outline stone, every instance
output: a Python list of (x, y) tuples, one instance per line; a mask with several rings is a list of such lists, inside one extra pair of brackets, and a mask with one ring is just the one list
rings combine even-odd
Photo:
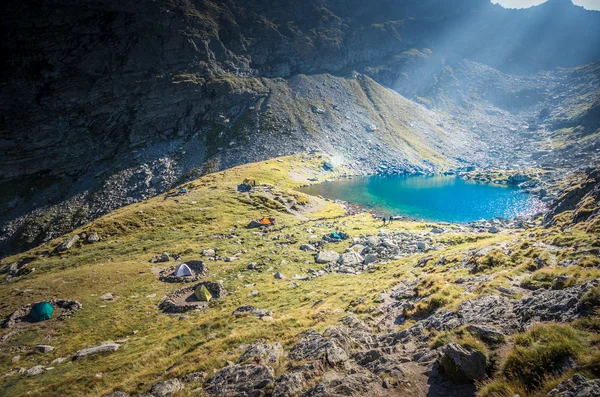
[(355, 252), (362, 255), (365, 248), (365, 246), (361, 244), (356, 244), (352, 246), (351, 245), (350, 249)]
[(105, 293), (99, 298), (106, 301), (110, 301), (114, 300), (114, 295), (113, 297), (112, 293)]
[(224, 368), (217, 372), (214, 376), (207, 380), (204, 386), (204, 391), (207, 397), (213, 397), (232, 396), (265, 397), (271, 395), (274, 385), (275, 378), (274, 371), (271, 367), (263, 365), (240, 365), (236, 364)]
[(335, 262), (340, 258), (340, 256), (337, 252), (329, 250), (330, 251), (321, 251), (317, 254), (316, 259), (315, 259), (317, 263), (323, 264)]
[(367, 265), (368, 265), (377, 261), (378, 259), (378, 258), (377, 254), (367, 254), (364, 258), (364, 264)]
[(259, 291), (254, 289), (255, 290), (251, 290), (248, 295), (251, 296), (257, 296), (259, 295)]
[(485, 343), (491, 346), (496, 346), (505, 342), (505, 335), (502, 333), (492, 328), (484, 326), (470, 324), (466, 328), (467, 331), (476, 336), (480, 339)]
[(170, 261), (170, 257), (168, 253), (167, 252), (163, 252), (158, 261), (159, 262), (168, 262)]
[(205, 256), (210, 257), (214, 257), (216, 254), (215, 250), (213, 249), (205, 249), (202, 251), (202, 255)]
[(54, 350), (54, 347), (49, 345), (36, 345), (35, 348), (36, 351), (44, 354), (48, 353)]
[(487, 230), (489, 234), (490, 233), (494, 234), (499, 232), (499, 229), (495, 226), (492, 226)]
[(260, 319), (267, 317), (272, 317), (273, 313), (271, 311), (264, 309), (259, 309), (253, 306), (249, 305), (240, 306), (233, 311), (232, 315), (237, 316), (247, 315), (251, 315)]
[(481, 380), (485, 378), (486, 374), (486, 358), (483, 353), (470, 347), (464, 347), (460, 345), (452, 343), (447, 345), (442, 349), (443, 354), (440, 360), (441, 372), (448, 378), (455, 381), (474, 380)]
[(425, 251), (429, 248), (428, 247), (426, 243), (422, 241), (418, 241), (417, 244), (417, 249), (424, 251)]
[(352, 251), (343, 254), (339, 257), (338, 262), (339, 264), (350, 267), (354, 267), (355, 266), (363, 263), (364, 259), (361, 255), (356, 252)]
[(285, 276), (280, 272), (276, 272), (274, 276), (276, 279), (283, 280), (285, 279)]
[(94, 355), (105, 353), (109, 353), (117, 351), (119, 349), (120, 345), (116, 343), (112, 342), (103, 342), (101, 345), (85, 348), (77, 352), (75, 356), (74, 355), (74, 360), (82, 359), (89, 356)]
[(444, 232), (444, 229), (436, 227), (430, 230), (432, 231), (429, 232), (436, 234), (440, 234)]
[(150, 392), (153, 396), (158, 397), (171, 397), (176, 393), (184, 388), (183, 383), (178, 379), (172, 379), (170, 380), (158, 382), (152, 385)]
[(25, 371), (25, 374), (28, 376), (35, 376), (40, 374), (44, 372), (44, 367), (41, 365), (37, 365), (35, 366), (30, 368)]
[(395, 249), (399, 247), (398, 246), (393, 240), (386, 238), (387, 239), (383, 239), (382, 244), (385, 248), (391, 249)]
[(66, 240), (61, 244), (55, 248), (54, 252), (57, 253), (61, 253), (66, 251), (70, 249), (76, 242), (80, 240), (80, 238), (78, 235), (74, 235)]
[(96, 243), (100, 241), (100, 236), (95, 232), (93, 232), (89, 234), (86, 239), (86, 243), (91, 244)]
[(316, 251), (316, 247), (311, 244), (303, 244), (300, 246), (300, 250), (305, 251)]

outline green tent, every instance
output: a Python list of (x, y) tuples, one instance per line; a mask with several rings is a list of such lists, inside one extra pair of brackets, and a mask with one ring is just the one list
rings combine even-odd
[(198, 300), (207, 302), (211, 300), (212, 296), (209, 291), (204, 284), (201, 284), (196, 287), (195, 291), (195, 295)]
[(33, 305), (29, 314), (30, 317), (35, 321), (42, 321), (49, 320), (52, 316), (54, 311), (54, 307), (48, 302), (40, 302)]

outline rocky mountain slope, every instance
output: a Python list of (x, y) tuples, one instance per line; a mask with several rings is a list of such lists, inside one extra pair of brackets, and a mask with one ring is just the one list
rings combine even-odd
[[(0, 100), (0, 145), (1, 221), (0, 252), (16, 252), (57, 236), (121, 206), (158, 194), (184, 179), (246, 162), (315, 149), (323, 150), (366, 172), (376, 172), (382, 165), (389, 169), (424, 172), (467, 165), (490, 166), (537, 164), (563, 166), (580, 157), (584, 163), (597, 154), (598, 91), (596, 63), (566, 71), (555, 67), (572, 67), (599, 59), (600, 13), (586, 11), (565, 1), (554, 0), (529, 10), (506, 10), (485, 0), (454, 1), (451, 5), (441, 1), (378, 2), (314, 0), (300, 4), (289, 1), (131, 1), (72, 2), (57, 0), (41, 3), (8, 1), (3, 7)], [(541, 114), (544, 127), (531, 133), (522, 129)], [(521, 39), (532, 33), (544, 38), (543, 44)], [(510, 149), (516, 145), (523, 148), (515, 157)], [(513, 73), (542, 73), (520, 78)], [(490, 80), (498, 84), (488, 91)], [(523, 83), (531, 88), (521, 93)]]
[[(6, 396), (234, 396), (444, 396), (596, 396), (598, 391), (598, 358), (600, 213), (598, 169), (572, 175), (559, 190), (545, 218), (485, 221), (466, 225), (395, 221), (387, 225), (367, 213), (348, 215), (343, 205), (293, 191), (300, 185), (342, 175), (350, 170), (323, 171), (322, 164), (333, 160), (322, 154), (304, 154), (245, 165), (187, 182), (187, 195), (175, 190), (107, 214), (70, 234), (3, 261), (2, 315), (7, 317), (0, 331), (0, 388)], [(30, 323), (22, 316), (34, 302), (50, 299), (71, 303), (48, 322)], [(196, 275), (189, 281), (171, 275), (179, 262), (188, 262)], [(265, 216), (276, 217), (276, 225), (250, 229), (251, 220)], [(213, 299), (209, 304), (192, 297), (198, 284), (209, 289)], [(251, 190), (239, 189), (240, 182), (251, 174), (257, 183)], [(349, 236), (344, 241), (330, 238), (331, 230)]]

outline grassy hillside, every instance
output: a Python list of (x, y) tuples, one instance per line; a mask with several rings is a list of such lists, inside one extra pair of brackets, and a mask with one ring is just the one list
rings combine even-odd
[[(310, 179), (323, 180), (341, 175), (345, 170), (323, 171), (323, 158), (318, 154), (287, 157), (246, 165), (206, 176), (187, 184), (188, 195), (173, 195), (177, 190), (121, 209), (96, 220), (73, 233), (98, 233), (103, 240), (94, 244), (78, 245), (59, 255), (48, 254), (64, 239), (57, 240), (2, 261), (7, 265), (31, 256), (34, 272), (0, 286), (1, 315), (6, 316), (23, 305), (55, 297), (79, 300), (84, 308), (67, 321), (50, 321), (0, 330), (0, 388), (4, 396), (38, 395), (51, 396), (101, 395), (117, 389), (133, 393), (145, 391), (156, 381), (180, 376), (196, 371), (212, 372), (238, 359), (245, 345), (259, 339), (278, 341), (288, 350), (297, 340), (296, 334), (309, 328), (320, 330), (335, 324), (351, 311), (370, 324), (377, 324), (381, 293), (404, 281), (417, 281), (418, 295), (423, 298), (408, 315), (409, 321), (396, 329), (408, 328), (415, 320), (441, 308), (456, 308), (460, 302), (513, 284), (548, 285), (558, 274), (568, 276), (568, 286), (580, 285), (599, 276), (598, 235), (579, 225), (563, 231), (557, 228), (511, 229), (497, 234), (481, 233), (456, 225), (443, 225), (447, 233), (427, 234), (434, 225), (417, 222), (396, 222), (382, 228), (381, 222), (368, 214), (346, 216), (341, 205), (292, 191)], [(426, 236), (442, 248), (433, 254), (447, 258), (442, 266), (422, 253), (378, 264), (373, 271), (358, 275), (328, 274), (304, 282), (289, 279), (295, 274), (306, 275), (309, 268), (320, 269), (310, 252), (301, 251), (298, 246), (333, 230), (341, 230), (353, 237), (387, 231), (398, 231)], [(163, 296), (183, 286), (158, 281), (158, 272), (165, 264), (148, 262), (151, 258), (164, 252), (182, 255), (184, 260), (204, 259), (209, 268), (208, 281), (221, 280), (230, 295), (211, 303), (204, 312), (190, 312), (184, 316), (163, 314), (157, 307)], [(516, 355), (536, 344), (522, 342), (528, 335), (517, 337), (513, 351), (511, 338), (500, 350), (485, 349), (499, 364), (495, 384), (487, 385), (486, 395), (501, 382), (507, 382), (523, 396), (533, 394), (565, 375), (548, 374), (541, 386), (514, 376)], [(597, 322), (592, 328), (560, 326), (578, 334), (576, 356), (594, 374), (598, 367)], [(489, 276), (473, 290), (456, 280), (472, 277), (472, 271), (456, 265), (480, 248), (498, 247), (477, 258), (476, 274)], [(70, 360), (79, 349), (111, 340), (122, 344), (115, 353), (74, 361)], [(231, 312), (241, 305), (251, 305), (274, 312), (271, 320), (263, 321), (251, 316), (234, 317)], [(239, 193), (236, 186), (249, 175), (259, 183), (275, 186), (271, 193)], [(275, 215), (279, 224), (266, 234), (245, 227), (250, 220)], [(430, 335), (431, 346), (450, 340), (475, 343), (458, 332)], [(201, 250), (215, 248), (220, 258), (238, 257), (235, 261), (205, 260)], [(37, 365), (50, 368), (35, 377), (19, 374), (17, 370)], [(56, 350), (44, 355), (32, 351), (36, 344), (53, 345)], [(328, 242), (325, 247), (341, 253), (349, 244)], [(537, 258), (543, 258), (549, 265), (539, 270), (535, 265)], [(576, 265), (561, 268), (555, 264), (571, 259)], [(200, 391), (187, 389), (178, 395), (199, 395)], [(109, 292), (117, 299), (106, 301), (100, 297)], [(275, 271), (285, 274), (286, 280), (274, 279)], [(247, 270), (251, 262), (264, 271)], [(258, 295), (250, 296), (250, 290), (258, 290)], [(277, 375), (286, 368), (275, 368)], [(64, 357), (64, 362), (52, 361)]]

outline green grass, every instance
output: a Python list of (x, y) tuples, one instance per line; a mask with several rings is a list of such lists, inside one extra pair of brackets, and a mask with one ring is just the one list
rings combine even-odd
[[(72, 233), (97, 232), (103, 238), (99, 243), (75, 247), (62, 255), (46, 256), (43, 251), (52, 251), (64, 238), (59, 239), (6, 259), (4, 263), (11, 263), (29, 255), (37, 257), (31, 265), (37, 271), (10, 283), (4, 282), (0, 288), (1, 314), (5, 316), (24, 304), (53, 297), (75, 299), (83, 303), (83, 309), (64, 323), (53, 320), (30, 326), (14, 335), (8, 330), (1, 330), (0, 374), (40, 364), (55, 368), (36, 377), (8, 376), (0, 379), (0, 388), (6, 396), (42, 395), (46, 396), (99, 395), (118, 389), (134, 394), (148, 390), (154, 382), (196, 371), (209, 373), (240, 357), (240, 346), (257, 340), (278, 341), (288, 349), (296, 342), (298, 333), (309, 328), (323, 330), (351, 312), (366, 321), (375, 321), (378, 295), (405, 280), (418, 280), (416, 291), (421, 300), (409, 314), (414, 317), (397, 329), (412, 325), (415, 319), (441, 309), (454, 310), (465, 299), (497, 292), (496, 286), (509, 286), (509, 277), (525, 275), (546, 280), (540, 275), (563, 270), (532, 271), (526, 268), (526, 261), (536, 257), (594, 261), (590, 254), (578, 254), (596, 243), (598, 238), (574, 229), (562, 239), (559, 230), (534, 229), (537, 238), (563, 244), (560, 252), (552, 254), (525, 241), (520, 233), (496, 235), (454, 232), (432, 236), (433, 242), (447, 245), (422, 267), (416, 267), (423, 254), (378, 264), (374, 271), (357, 276), (330, 274), (308, 281), (301, 281), (298, 288), (289, 288), (291, 275), (307, 273), (309, 268), (319, 269), (311, 253), (298, 250), (301, 243), (309, 242), (309, 228), (318, 237), (333, 230), (344, 230), (351, 238), (380, 232), (383, 226), (369, 214), (346, 216), (342, 206), (295, 192), (295, 188), (307, 183), (308, 177), (323, 180), (345, 174), (345, 168), (330, 172), (322, 171), (323, 156), (298, 155), (246, 165), (205, 176), (187, 184), (189, 195), (172, 198), (162, 195), (147, 201), (122, 208), (98, 219)], [(159, 312), (157, 306), (161, 298), (182, 286), (162, 283), (157, 280), (157, 266), (148, 262), (150, 258), (163, 252), (184, 253), (184, 260), (200, 259), (202, 250), (215, 247), (223, 258), (244, 251), (236, 262), (205, 261), (209, 268), (208, 281), (222, 280), (230, 295), (213, 303), (205, 312), (193, 313), (185, 321)], [(503, 243), (513, 252), (509, 256), (496, 249), (479, 259), (478, 271), (491, 275), (491, 279), (469, 293), (455, 279), (474, 277), (461, 263), (466, 253)], [(598, 362), (591, 353), (582, 353), (578, 346), (589, 347), (597, 323), (580, 321), (573, 330), (574, 355), (589, 372), (595, 371)], [(258, 184), (268, 184), (298, 205), (299, 217), (286, 210), (287, 200), (275, 200), (265, 195), (237, 193), (236, 188), (247, 177), (254, 177)], [(88, 345), (125, 338), (130, 338), (116, 353), (69, 363), (73, 354)], [(492, 359), (496, 353), (468, 332), (459, 330), (453, 333), (431, 334), (430, 343), (435, 346), (452, 341), (481, 349)], [(235, 318), (230, 314), (236, 307), (248, 304), (274, 312), (274, 320), (266, 322), (251, 317)], [(265, 234), (245, 228), (250, 220), (272, 215), (278, 219), (277, 231)], [(397, 221), (382, 230), (422, 233), (431, 230), (432, 224)], [(596, 276), (596, 267), (581, 263), (568, 269), (575, 285)], [(515, 348), (542, 352), (546, 336), (529, 333), (534, 340), (527, 345), (523, 336)], [(27, 353), (38, 343), (54, 345), (57, 349), (47, 355)], [(596, 289), (583, 299), (592, 311), (597, 307), (600, 293)], [(529, 352), (531, 374), (542, 359)], [(349, 245), (327, 243), (324, 248), (341, 252)], [(99, 297), (108, 292), (119, 297), (115, 302), (104, 302)], [(246, 270), (250, 261), (264, 266), (262, 272)], [(515, 380), (525, 376), (515, 372), (516, 365), (507, 365), (501, 371), (513, 371)], [(24, 350), (18, 363), (12, 362), (15, 347)], [(50, 365), (52, 359), (67, 356), (66, 363)], [(288, 280), (276, 280), (272, 275), (279, 270)], [(520, 392), (527, 380), (510, 387)], [(261, 292), (257, 297), (248, 297), (251, 288)], [(506, 372), (500, 372), (497, 381), (506, 382)], [(433, 265), (442, 255), (446, 260), (444, 265)]]

